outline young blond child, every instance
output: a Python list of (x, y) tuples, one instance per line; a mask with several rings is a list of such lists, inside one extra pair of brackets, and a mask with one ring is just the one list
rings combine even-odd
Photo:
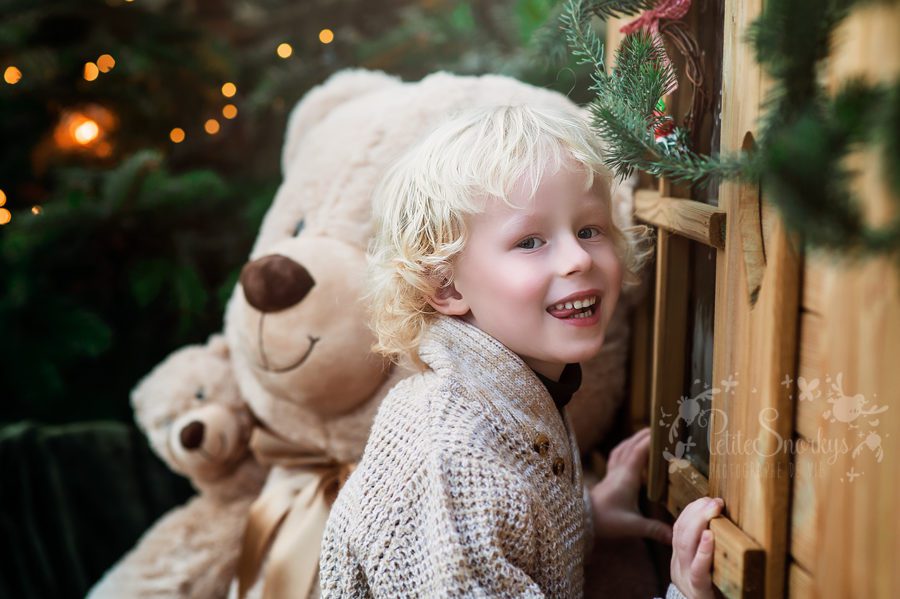
[[(606, 477), (589, 491), (584, 487), (577, 444), (564, 405), (580, 382), (579, 362), (598, 354), (623, 283), (634, 282), (641, 257), (629, 232), (620, 230), (612, 220), (608, 175), (595, 137), (578, 114), (526, 106), (503, 106), (466, 112), (439, 127), (391, 168), (375, 195), (376, 236), (372, 249), (372, 320), (380, 352), (399, 360), (407, 356), (423, 370), (398, 384), (385, 399), (377, 414), (363, 457), (336, 500), (326, 527), (319, 566), (322, 597), (582, 597), (585, 554), (594, 537), (642, 536), (672, 543), (672, 528), (641, 516), (636, 504), (649, 449), (649, 430), (641, 430), (611, 451)], [(705, 498), (688, 505), (676, 522), (669, 597), (712, 598), (710, 574), (713, 544), (707, 523), (721, 511), (722, 501)]]

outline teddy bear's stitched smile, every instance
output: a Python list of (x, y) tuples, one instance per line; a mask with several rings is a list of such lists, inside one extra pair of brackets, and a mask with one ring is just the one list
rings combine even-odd
[(294, 363), (284, 367), (276, 368), (270, 366), (264, 345), (263, 322), (265, 315), (263, 314), (260, 318), (258, 328), (258, 333), (260, 356), (262, 360), (262, 364), (258, 365), (264, 371), (276, 373), (283, 373), (294, 369), (302, 365), (311, 353), (315, 345), (321, 338), (310, 335), (307, 335), (310, 343), (305, 353)]

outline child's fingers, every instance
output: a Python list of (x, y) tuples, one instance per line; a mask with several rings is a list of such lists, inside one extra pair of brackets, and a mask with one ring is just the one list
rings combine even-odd
[(650, 438), (650, 429), (647, 427), (640, 430), (616, 446), (612, 451), (610, 455), (609, 462), (610, 466), (618, 464), (622, 460), (631, 453), (635, 445), (639, 444), (645, 440)]
[(689, 565), (697, 551), (699, 542), (703, 531), (708, 528), (709, 521), (720, 514), (722, 507), (722, 501), (704, 497), (688, 504), (679, 516), (675, 525), (675, 549), (685, 566)]
[(690, 566), (690, 581), (693, 586), (698, 587), (702, 587), (709, 583), (714, 551), (714, 535), (709, 529), (702, 533), (696, 554)]
[(648, 434), (641, 437), (634, 445), (629, 448), (629, 452), (625, 458), (629, 464), (638, 468), (643, 466), (647, 462), (649, 455), (651, 439), (649, 434)]

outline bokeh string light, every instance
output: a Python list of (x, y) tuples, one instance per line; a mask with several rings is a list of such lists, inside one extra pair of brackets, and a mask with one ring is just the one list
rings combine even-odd
[(277, 46), (276, 53), (280, 58), (285, 59), (289, 58), (292, 54), (293, 50), (292, 46), (288, 43), (282, 43)]
[(11, 65), (6, 68), (4, 72), (4, 80), (7, 84), (14, 85), (18, 83), (22, 79), (22, 74), (21, 70), (16, 67)]
[(115, 59), (109, 54), (104, 54), (99, 56), (96, 62), (97, 67), (101, 73), (107, 73), (115, 67), (116, 63)]
[(84, 64), (83, 72), (83, 76), (86, 81), (93, 81), (97, 79), (99, 75), (99, 69), (97, 65), (93, 62), (88, 62)]
[(334, 32), (330, 29), (326, 28), (319, 31), (319, 39), (321, 43), (326, 44), (330, 44), (334, 39)]

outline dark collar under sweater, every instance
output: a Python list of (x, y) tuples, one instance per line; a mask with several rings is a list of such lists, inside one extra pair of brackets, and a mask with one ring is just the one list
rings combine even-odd
[(572, 363), (566, 365), (561, 373), (559, 381), (555, 381), (535, 371), (535, 374), (547, 389), (558, 409), (561, 410), (568, 403), (575, 392), (579, 389), (582, 379), (582, 371), (579, 363)]

